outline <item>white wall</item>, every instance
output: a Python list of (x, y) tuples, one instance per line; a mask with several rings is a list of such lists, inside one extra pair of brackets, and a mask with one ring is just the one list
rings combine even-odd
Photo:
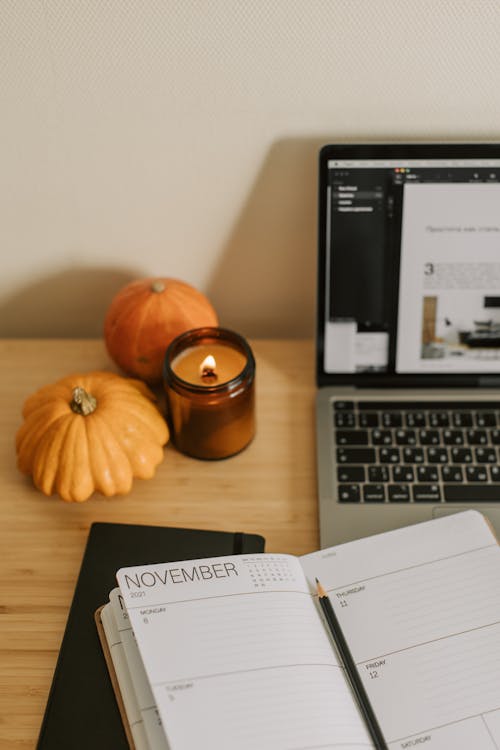
[(251, 336), (305, 336), (313, 333), (316, 248), (316, 155), (319, 144), (331, 140), (365, 140), (500, 139), (500, 4), (495, 0), (142, 0), (0, 0), (0, 181), (2, 272), (0, 276), (0, 336), (100, 335), (104, 311), (113, 293), (132, 277), (152, 274), (179, 277), (207, 292), (220, 314), (221, 322)]

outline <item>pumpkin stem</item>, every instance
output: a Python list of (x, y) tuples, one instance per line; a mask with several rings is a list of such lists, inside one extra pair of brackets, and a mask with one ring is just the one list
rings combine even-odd
[(151, 285), (151, 290), (155, 293), (160, 293), (164, 291), (165, 287), (164, 283), (160, 280), (155, 280)]
[(92, 395), (87, 393), (82, 387), (78, 386), (73, 389), (72, 395), (72, 399), (70, 403), (70, 408), (76, 413), (85, 416), (89, 415), (96, 409), (97, 403), (96, 399)]

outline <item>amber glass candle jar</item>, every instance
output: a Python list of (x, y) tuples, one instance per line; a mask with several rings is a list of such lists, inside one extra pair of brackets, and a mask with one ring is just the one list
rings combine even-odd
[(239, 452), (249, 444), (255, 433), (255, 361), (250, 347), (242, 336), (229, 330), (215, 327), (208, 327), (190, 330), (173, 340), (167, 350), (164, 362), (163, 375), (167, 404), (167, 415), (173, 443), (181, 452), (197, 458), (216, 459), (226, 458)]

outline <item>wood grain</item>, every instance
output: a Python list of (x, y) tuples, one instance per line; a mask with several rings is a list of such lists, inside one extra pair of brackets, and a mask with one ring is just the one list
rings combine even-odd
[(130, 495), (108, 499), (96, 495), (84, 504), (67, 504), (56, 497), (46, 498), (17, 470), (14, 441), (20, 423), (23, 402), (34, 390), (71, 373), (102, 369), (115, 370), (100, 340), (1, 340), (0, 398), (2, 419), (0, 438), (0, 551), (0, 747), (5, 748), (34, 748), (90, 523), (104, 521), (253, 532), (265, 535), (267, 551), (303, 554), (318, 548), (318, 538), (314, 441), (314, 342), (262, 340), (251, 342), (257, 365), (257, 434), (251, 445), (239, 455), (222, 461), (206, 462), (183, 456), (168, 444), (164, 460), (153, 479), (145, 481), (136, 480)]

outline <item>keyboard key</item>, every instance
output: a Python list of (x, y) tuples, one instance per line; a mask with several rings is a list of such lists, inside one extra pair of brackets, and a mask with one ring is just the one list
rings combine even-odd
[(429, 464), (436, 463), (448, 463), (448, 450), (445, 448), (427, 448), (427, 460)]
[(496, 463), (496, 452), (495, 448), (476, 448), (474, 451), (477, 463)]
[(405, 419), (407, 427), (426, 427), (426, 417), (424, 412), (420, 411), (414, 412), (408, 412)]
[(459, 430), (455, 430), (445, 429), (442, 435), (444, 445), (464, 445), (464, 437), (463, 432)]
[(441, 496), (439, 486), (435, 484), (426, 485), (422, 484), (422, 485), (417, 484), (412, 486), (413, 501), (418, 502), (438, 502), (441, 500)]
[(337, 400), (333, 402), (333, 403), (335, 411), (352, 411), (354, 408), (354, 402), (352, 401)]
[(398, 448), (380, 448), (379, 453), (379, 459), (381, 463), (398, 463), (400, 460), (400, 454)]
[[(450, 466), (441, 466), (441, 476), (443, 482), (463, 482), (462, 467), (458, 465), (452, 465)], [(471, 468), (470, 466), (466, 468)]]
[(467, 441), (469, 445), (482, 445), (487, 444), (487, 435), (486, 431), (482, 430), (477, 430), (471, 429), (473, 430), (467, 430), (466, 435), (467, 433)]
[(485, 502), (500, 501), (500, 486), (488, 484), (452, 484), (443, 486), (445, 500), (451, 502)]
[(389, 481), (389, 471), (387, 466), (368, 466), (368, 477), (370, 482), (376, 483), (385, 482)]
[(476, 425), (479, 427), (494, 427), (497, 423), (495, 415), (493, 412), (478, 412), (476, 415)]
[[(488, 480), (486, 467), (470, 466), (466, 466), (466, 477), (469, 482), (484, 482)], [(498, 481), (500, 481), (500, 469), (499, 472), (499, 477)], [(496, 466), (491, 468), (497, 468)]]
[(420, 430), (418, 434), (419, 434), (419, 440), (422, 445), (439, 445), (440, 441), (440, 436), (438, 430)]
[(375, 463), (376, 459), (376, 450), (369, 448), (337, 448), (337, 459), (338, 463), (360, 464), (371, 463)]
[(490, 474), (490, 478), (492, 482), (500, 482), (500, 467), (498, 466), (490, 466), (489, 469)]
[(379, 418), (377, 413), (362, 412), (358, 416), (358, 423), (360, 427), (379, 427)]
[(401, 412), (383, 412), (382, 415), (382, 423), (384, 427), (398, 427), (402, 426), (402, 416)]
[(335, 437), (337, 445), (368, 445), (368, 432), (365, 430), (336, 430)]
[(355, 427), (355, 416), (354, 412), (336, 412), (334, 416), (334, 422), (336, 427)]
[(337, 477), (338, 481), (343, 483), (356, 482), (365, 482), (365, 468), (362, 466), (343, 466), (341, 467), (337, 467)]
[(401, 465), (399, 466), (394, 466), (392, 469), (392, 478), (395, 483), (414, 482), (414, 471), (413, 466)]
[(360, 502), (360, 490), (358, 485), (352, 484), (343, 484), (338, 487), (339, 495), (339, 502)]
[(390, 430), (386, 430), (374, 429), (371, 434), (372, 440), (373, 445), (391, 445), (393, 441), (392, 438), (392, 433)]
[(380, 484), (368, 484), (363, 486), (363, 498), (365, 502), (384, 502), (385, 498), (385, 492), (384, 485)]
[(472, 451), (468, 448), (451, 448), (451, 459), (453, 463), (472, 463)]
[(490, 431), (490, 439), (492, 444), (495, 445), (500, 445), (500, 430), (496, 429)]
[(403, 459), (405, 463), (421, 464), (424, 463), (424, 453), (423, 449), (419, 448), (403, 448)]
[(437, 466), (417, 466), (417, 477), (419, 482), (428, 483), (437, 482), (439, 479)]
[(390, 502), (410, 502), (410, 494), (409, 487), (405, 485), (388, 485), (388, 496)]
[(397, 429), (395, 432), (395, 440), (397, 445), (416, 445), (416, 434), (414, 430)]
[(449, 417), (447, 412), (439, 411), (434, 412), (429, 412), (429, 425), (432, 427), (449, 427)]
[(472, 414), (469, 412), (452, 412), (452, 420), (453, 426), (458, 427), (472, 427), (473, 423)]

